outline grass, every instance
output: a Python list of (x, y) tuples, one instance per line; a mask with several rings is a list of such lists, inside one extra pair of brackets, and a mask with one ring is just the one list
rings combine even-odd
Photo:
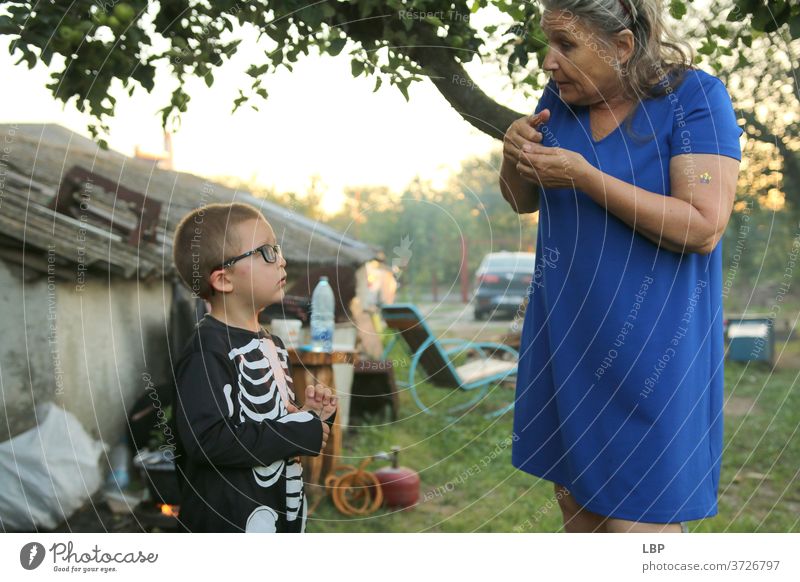
[[(341, 515), (326, 498), (309, 518), (308, 531), (327, 532), (556, 532), (562, 527), (561, 515), (553, 494), (552, 484), (514, 469), (510, 463), (512, 412), (490, 421), (482, 414), (499, 408), (513, 397), (513, 389), (498, 386), (475, 410), (451, 420), (443, 414), (425, 415), (419, 412), (406, 391), (401, 394), (399, 420), (393, 423), (379, 419), (345, 435), (342, 463), (358, 465), (364, 457), (401, 445), (400, 464), (414, 468), (421, 476), (420, 501), (416, 507), (402, 511), (383, 509), (368, 517), (352, 518)], [(776, 343), (776, 353), (782, 354), (774, 371), (763, 365), (728, 362), (725, 369), (726, 391), (725, 446), (720, 484), (719, 513), (715, 518), (689, 524), (693, 532), (800, 532), (800, 393), (796, 388), (800, 357), (800, 342)], [(437, 397), (436, 411), (464, 402), (465, 394), (424, 384), (419, 390), (430, 406)], [(409, 357), (398, 349), (392, 356), (407, 363)], [(386, 462), (374, 461), (367, 469), (382, 467)]]

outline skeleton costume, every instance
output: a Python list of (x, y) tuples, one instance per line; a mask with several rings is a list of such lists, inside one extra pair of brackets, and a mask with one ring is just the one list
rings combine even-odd
[(180, 521), (187, 530), (197, 532), (300, 532), (305, 531), (306, 507), (299, 455), (318, 456), (322, 441), (322, 423), (314, 412), (288, 413), (284, 399), (294, 400), (288, 354), (282, 341), (277, 336), (228, 326), (207, 314), (198, 325), (176, 366), (177, 390), (174, 411), (177, 440), (176, 460), (181, 491)]

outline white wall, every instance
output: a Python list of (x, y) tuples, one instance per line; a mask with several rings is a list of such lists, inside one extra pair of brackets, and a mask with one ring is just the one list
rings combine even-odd
[[(52, 400), (62, 405), (76, 416), (89, 433), (111, 444), (115, 443), (125, 431), (126, 410), (150, 383), (158, 383), (169, 377), (167, 353), (166, 328), (171, 300), (170, 285), (162, 295), (161, 282), (145, 283), (114, 278), (109, 290), (109, 280), (101, 275), (88, 276), (81, 287), (72, 278), (65, 281), (45, 276), (32, 283), (25, 283), (13, 273), (14, 266), (0, 260), (0, 307), (4, 332), (0, 334), (0, 372), (2, 395), (0, 406), (13, 413), (12, 429), (23, 430), (34, 424), (31, 393), (37, 402)], [(0, 440), (8, 437), (5, 425), (0, 425)], [(5, 423), (5, 414), (0, 413), (0, 423)]]
[(126, 410), (147, 388), (167, 378), (167, 323), (171, 294), (162, 297), (161, 285), (116, 279), (110, 289), (107, 281), (92, 279), (79, 290), (74, 286), (61, 286), (58, 294), (59, 346), (65, 381), (59, 399), (69, 411), (75, 414), (90, 433), (112, 445), (125, 430)]
[(43, 277), (34, 282), (23, 283), (20, 266), (0, 260), (0, 372), (0, 441), (9, 438), (9, 428), (13, 435), (28, 429), (36, 424), (33, 412), (34, 403), (53, 400), (55, 389), (52, 360), (48, 345), (47, 296), (47, 282)]

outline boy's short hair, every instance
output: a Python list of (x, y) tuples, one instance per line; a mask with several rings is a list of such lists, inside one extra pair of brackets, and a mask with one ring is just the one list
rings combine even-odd
[(180, 277), (195, 297), (209, 298), (213, 291), (209, 283), (209, 277), (213, 269), (221, 264), (228, 258), (240, 253), (240, 242), (236, 234), (235, 227), (240, 224), (253, 219), (265, 219), (262, 213), (255, 207), (245, 203), (235, 203), (223, 204), (215, 203), (199, 207), (187, 214), (176, 227), (173, 242), (173, 260)]

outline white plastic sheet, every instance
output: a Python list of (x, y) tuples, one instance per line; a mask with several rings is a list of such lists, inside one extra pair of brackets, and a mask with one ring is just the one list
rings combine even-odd
[(54, 528), (81, 506), (101, 486), (101, 475), (98, 459), (103, 450), (103, 444), (91, 438), (73, 415), (52, 403), (46, 403), (37, 407), (38, 426), (0, 444), (0, 529), (7, 531), (28, 531)]

